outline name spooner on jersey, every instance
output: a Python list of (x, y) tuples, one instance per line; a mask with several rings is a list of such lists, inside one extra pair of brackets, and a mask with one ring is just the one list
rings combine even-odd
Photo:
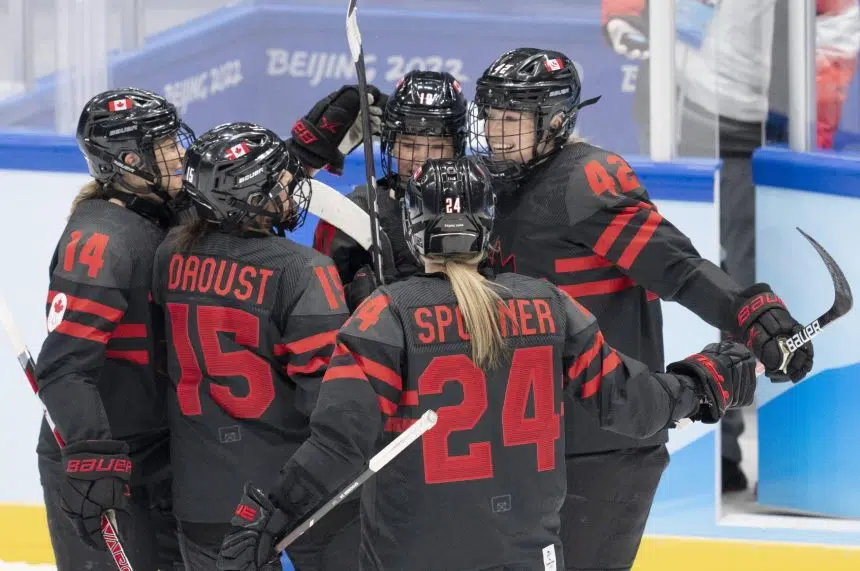
[[(556, 325), (548, 302), (542, 299), (511, 299), (499, 303), (499, 325), (503, 337), (520, 336), (549, 335), (556, 333)], [(425, 344), (438, 343), (450, 343), (469, 340), (469, 335), (459, 306), (447, 305), (438, 305), (429, 307), (419, 307), (413, 311), (414, 324), (417, 328), (417, 336), (420, 342)]]
[(231, 297), (241, 301), (251, 300), (258, 305), (264, 301), (269, 280), (274, 274), (273, 270), (224, 259), (217, 259), (212, 257), (185, 256), (175, 253), (170, 260), (168, 290)]

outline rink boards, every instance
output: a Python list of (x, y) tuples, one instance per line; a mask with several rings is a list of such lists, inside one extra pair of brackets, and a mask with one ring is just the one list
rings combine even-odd
[[(763, 519), (736, 515), (721, 521), (718, 492), (718, 433), (712, 426), (696, 425), (683, 431), (674, 431), (670, 443), (672, 458), (653, 509), (637, 570), (732, 569), (860, 569), (860, 523), (812, 518)], [(762, 464), (761, 497), (784, 509), (840, 515), (827, 510), (856, 505), (858, 492), (849, 479), (857, 472), (857, 425), (852, 413), (859, 399), (849, 393), (856, 381), (857, 350), (845, 341), (860, 330), (853, 314), (823, 333), (816, 344), (816, 368), (811, 379), (797, 386), (762, 384), (759, 392), (761, 455), (771, 460)], [(5, 217), (2, 225), (4, 278), (0, 291), (6, 296), (32, 350), (36, 352), (45, 336), (43, 321), (48, 262), (68, 212), (69, 202), (86, 178), (84, 164), (71, 138), (18, 135), (0, 138), (0, 182), (6, 191)], [(758, 211), (767, 217), (759, 227), (759, 276), (770, 282), (803, 321), (819, 315), (833, 298), (825, 270), (813, 251), (793, 228), (798, 224), (818, 239), (844, 267), (850, 281), (860, 285), (860, 262), (851, 250), (859, 241), (860, 202), (849, 191), (849, 182), (837, 184), (840, 195), (826, 193), (828, 186), (805, 175), (781, 175), (792, 156), (768, 156), (766, 151), (759, 160), (757, 172), (767, 184), (759, 189)], [(47, 562), (51, 560), (34, 451), (40, 412), (6, 343), (0, 343), (0, 378), (4, 379), (0, 407), (5, 437), (0, 442), (0, 457), (6, 459), (0, 478), (0, 561)], [(630, 161), (650, 191), (662, 214), (689, 235), (703, 256), (716, 261), (718, 256), (715, 187), (718, 165), (712, 161), (688, 161), (659, 165), (630, 157)], [(666, 360), (682, 358), (717, 338), (717, 332), (677, 304), (664, 303)], [(326, 181), (344, 192), (363, 181), (363, 166), (358, 153), (349, 159), (344, 178), (327, 177)], [(828, 162), (822, 170), (830, 176), (856, 177), (848, 165)], [(316, 221), (310, 218), (296, 239), (308, 244)], [(814, 187), (813, 191), (792, 189), (800, 183)], [(846, 240), (843, 232), (853, 232), (854, 240)], [(828, 493), (810, 494), (816, 487)]]

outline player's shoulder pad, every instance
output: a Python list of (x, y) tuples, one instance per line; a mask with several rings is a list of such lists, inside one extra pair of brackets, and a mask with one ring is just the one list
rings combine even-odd
[(631, 205), (641, 201), (650, 202), (647, 192), (636, 174), (624, 158), (617, 154), (584, 142), (578, 142), (563, 150), (568, 156), (567, 167), (569, 171), (568, 187), (565, 197), (571, 224), (575, 224), (590, 217), (599, 210), (624, 206), (626, 202)]
[(590, 327), (596, 326), (597, 321), (593, 314), (573, 297), (563, 290), (553, 285), (554, 292), (561, 305), (565, 311), (568, 335), (575, 335)]
[(126, 226), (117, 221), (77, 217), (73, 213), (57, 244), (57, 262), (53, 270), (52, 278), (59, 278), (72, 282), (109, 288), (124, 289), (131, 287), (136, 254), (140, 248), (139, 240), (144, 239), (158, 240), (155, 236), (144, 237), (133, 231), (136, 226)]
[(339, 334), (346, 337), (364, 339), (374, 342), (381, 343), (402, 349), (405, 345), (403, 325), (396, 313), (392, 304), (389, 286), (382, 286), (376, 290), (359, 305), (343, 326)]

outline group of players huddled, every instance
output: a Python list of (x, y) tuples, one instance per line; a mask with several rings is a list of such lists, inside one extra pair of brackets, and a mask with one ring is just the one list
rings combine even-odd
[[(112, 509), (128, 558), (135, 571), (296, 569), (300, 571), (367, 570), (628, 570), (633, 564), (660, 476), (668, 463), (667, 431), (684, 417), (715, 424), (728, 409), (751, 404), (756, 386), (756, 357), (773, 380), (799, 381), (812, 369), (812, 346), (801, 347), (784, 366), (779, 341), (801, 328), (766, 283), (743, 290), (697, 250), (658, 210), (624, 158), (577, 138), (574, 129), (582, 101), (580, 80), (572, 61), (561, 52), (523, 48), (504, 53), (479, 78), (471, 104), (449, 73), (410, 71), (390, 96), (368, 88), (371, 134), (362, 130), (359, 88), (347, 85), (318, 102), (285, 139), (263, 126), (242, 122), (220, 125), (195, 138), (170, 101), (135, 87), (111, 90), (91, 98), (81, 114), (76, 136), (93, 178), (80, 192), (51, 261), (47, 309), (48, 335), (36, 364), (39, 392), (66, 445), (61, 449), (44, 423), (37, 452), (53, 547), (60, 571), (116, 569), (101, 535), (101, 515)], [(379, 284), (368, 252), (342, 230), (320, 220), (312, 249), (291, 241), (288, 233), (304, 223), (318, 169), (342, 174), (345, 156), (373, 135), (380, 138), (384, 174), (377, 193), (385, 284)], [(365, 469), (367, 460), (431, 409), (438, 413), (438, 424), (297, 540), (280, 560), (275, 544)], [(664, 368), (660, 299), (680, 302), (730, 338)], [(348, 197), (367, 211), (370, 193), (359, 186)]]

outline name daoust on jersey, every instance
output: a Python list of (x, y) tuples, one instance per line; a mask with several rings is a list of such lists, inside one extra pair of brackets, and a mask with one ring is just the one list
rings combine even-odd
[(274, 274), (274, 270), (212, 257), (185, 256), (175, 253), (170, 259), (168, 290), (207, 294), (247, 301), (253, 299), (258, 306), (264, 301), (269, 280)]

